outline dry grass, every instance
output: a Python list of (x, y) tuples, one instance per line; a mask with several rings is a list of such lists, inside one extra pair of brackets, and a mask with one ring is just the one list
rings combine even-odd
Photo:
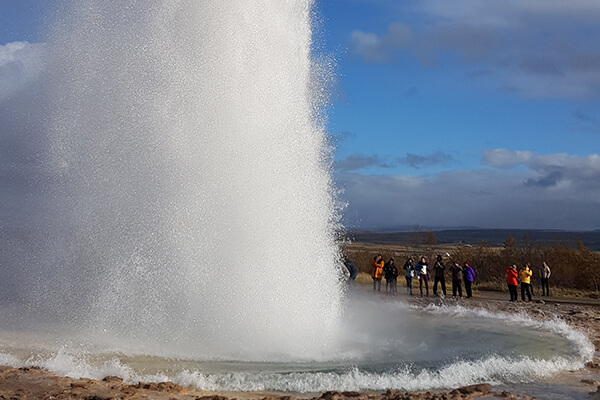
[(455, 259), (461, 263), (468, 260), (476, 271), (474, 290), (507, 292), (506, 277), (505, 269), (507, 265), (531, 263), (534, 273), (532, 284), (540, 291), (539, 266), (546, 260), (552, 269), (550, 284), (553, 295), (567, 297), (600, 298), (600, 253), (593, 252), (581, 245), (576, 249), (557, 244), (550, 246), (542, 246), (534, 243), (520, 242), (513, 239), (508, 246), (500, 247), (493, 247), (483, 243), (478, 246), (464, 246), (459, 244), (427, 245), (410, 246), (405, 244), (375, 244), (354, 242), (345, 244), (344, 250), (345, 256), (355, 262), (361, 272), (355, 281), (361, 285), (372, 285), (371, 273), (373, 258), (380, 253), (385, 261), (393, 257), (399, 270), (398, 286), (403, 286), (403, 266), (407, 257), (411, 257), (416, 261), (423, 255), (430, 261), (430, 267), (437, 254), (441, 254), (448, 268)]
[(356, 284), (365, 285), (370, 285), (372, 284), (372, 280), (371, 275), (364, 272), (360, 272), (357, 276), (355, 280)]

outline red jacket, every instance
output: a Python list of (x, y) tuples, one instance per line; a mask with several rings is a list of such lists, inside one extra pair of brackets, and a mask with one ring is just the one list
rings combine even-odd
[(518, 284), (518, 279), (517, 281), (518, 275), (518, 271), (515, 269), (508, 267), (506, 270), (507, 274), (507, 278), (506, 280), (507, 284), (517, 286)]

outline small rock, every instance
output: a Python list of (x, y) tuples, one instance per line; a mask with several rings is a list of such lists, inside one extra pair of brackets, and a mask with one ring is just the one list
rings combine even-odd
[(162, 382), (158, 383), (158, 391), (163, 392), (171, 393), (176, 392), (180, 392), (184, 389), (181, 386), (171, 382)]
[(471, 385), (463, 387), (458, 388), (457, 390), (462, 394), (466, 394), (481, 393), (485, 394), (490, 392), (491, 390), (491, 385), (489, 384), (474, 384), (476, 385)]
[(123, 379), (119, 377), (115, 376), (106, 376), (106, 377), (102, 379), (102, 381), (107, 382), (111, 382), (115, 383), (119, 382), (123, 382)]
[(217, 395), (210, 395), (208, 396), (204, 396), (196, 398), (195, 400), (228, 400), (226, 397)]
[(320, 397), (320, 399), (329, 400), (336, 400), (340, 398), (340, 392), (334, 391), (325, 391)]
[(77, 380), (79, 381), (75, 381), (71, 382), (70, 386), (73, 388), (87, 388), (89, 387), (91, 383), (90, 381), (82, 380)]

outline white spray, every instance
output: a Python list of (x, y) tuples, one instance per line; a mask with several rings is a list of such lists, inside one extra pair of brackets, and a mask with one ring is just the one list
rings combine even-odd
[(48, 135), (52, 148), (50, 162), (54, 178), (49, 186), (57, 206), (50, 248), (52, 261), (37, 292), (37, 306), (75, 327), (116, 341), (134, 338), (137, 345), (182, 355), (207, 358), (275, 359), (282, 357), (318, 357), (334, 338), (340, 315), (343, 292), (340, 288), (335, 230), (338, 220), (330, 173), (329, 151), (321, 118), (317, 68), (311, 56), (311, 0), (278, 1), (172, 1), (70, 1), (53, 26), (49, 42), (50, 113), (48, 117)]

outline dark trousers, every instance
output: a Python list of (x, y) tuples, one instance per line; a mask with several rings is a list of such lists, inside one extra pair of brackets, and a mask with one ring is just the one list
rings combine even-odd
[(542, 296), (547, 295), (545, 296), (549, 296), (549, 278), (543, 278), (541, 279), (542, 289)]
[(525, 301), (525, 298), (527, 294), (528, 301), (531, 302), (532, 300), (531, 292), (530, 290), (531, 286), (530, 284), (521, 282), (521, 295), (522, 301)]
[(423, 274), (419, 276), (419, 284), (420, 294), (422, 297), (423, 293), (423, 283), (424, 283), (426, 291), (426, 295), (429, 296), (428, 281), (428, 274), (423, 275)]
[(412, 296), (412, 289), (413, 277), (409, 276), (405, 276), (407, 288), (407, 293), (411, 294)]
[(462, 297), (462, 283), (460, 279), (453, 279), (452, 283), (452, 287), (453, 297), (456, 297), (457, 294), (457, 292), (459, 297)]
[(471, 285), (472, 287), (472, 282), (467, 280), (464, 281), (465, 284), (466, 298), (471, 298), (472, 296), (472, 290)]
[(397, 278), (393, 278), (389, 280), (390, 284), (390, 289), (391, 293), (397, 293)]
[(446, 287), (445, 280), (444, 276), (439, 277), (437, 276), (434, 277), (434, 282), (433, 291), (434, 295), (437, 295), (437, 291), (438, 281), (441, 285), (442, 291), (445, 297), (446, 295)]
[(510, 297), (510, 301), (513, 302), (518, 300), (517, 285), (512, 285), (508, 284), (509, 293)]
[(373, 278), (373, 286), (374, 290), (376, 290), (380, 291), (381, 289), (381, 278), (377, 279), (378, 278)]

